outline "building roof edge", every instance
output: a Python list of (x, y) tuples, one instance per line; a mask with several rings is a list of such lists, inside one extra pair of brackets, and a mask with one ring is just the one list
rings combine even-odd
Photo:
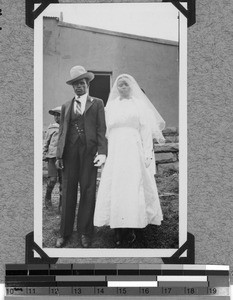
[(58, 21), (58, 26), (64, 27), (81, 30), (85, 31), (89, 31), (102, 34), (117, 36), (127, 38), (138, 40), (140, 40), (150, 42), (161, 44), (164, 44), (172, 46), (178, 46), (178, 42), (164, 39), (147, 37), (143, 36), (125, 33), (114, 31), (98, 28), (74, 24), (61, 21)]

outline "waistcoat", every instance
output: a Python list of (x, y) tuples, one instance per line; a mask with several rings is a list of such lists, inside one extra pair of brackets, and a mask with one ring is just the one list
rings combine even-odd
[(85, 139), (84, 120), (84, 114), (81, 115), (81, 114), (74, 113), (74, 110), (72, 106), (71, 113), (69, 126), (68, 133), (68, 139), (73, 143), (75, 143), (78, 138), (80, 138), (81, 142), (85, 143)]

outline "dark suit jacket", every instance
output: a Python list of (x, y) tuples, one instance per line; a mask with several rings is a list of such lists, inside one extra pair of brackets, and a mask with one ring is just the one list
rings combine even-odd
[[(107, 141), (105, 136), (106, 130), (105, 116), (104, 109), (104, 105), (102, 100), (97, 98), (91, 97), (88, 94), (87, 99), (86, 106), (84, 114), (84, 119), (85, 133), (87, 149), (88, 153), (92, 153), (94, 156), (97, 151), (99, 154), (103, 154), (107, 155)], [(71, 110), (73, 107), (74, 98), (62, 105), (59, 132), (57, 151), (56, 155), (57, 159), (62, 158), (63, 156), (70, 119), (71, 114)]]

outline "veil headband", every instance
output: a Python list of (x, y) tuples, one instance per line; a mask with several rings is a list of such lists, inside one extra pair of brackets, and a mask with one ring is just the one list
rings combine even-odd
[(113, 86), (111, 91), (107, 102), (106, 109), (108, 108), (108, 105), (111, 105), (111, 102), (119, 98), (119, 92), (117, 86), (118, 80), (122, 78), (126, 78), (129, 84), (131, 89), (130, 96), (135, 102), (139, 108), (144, 117), (149, 121), (152, 133), (152, 136), (155, 137), (156, 136), (156, 132), (161, 131), (165, 128), (165, 122), (157, 110), (145, 94), (141, 89), (136, 81), (131, 75), (125, 74), (120, 74), (116, 79)]

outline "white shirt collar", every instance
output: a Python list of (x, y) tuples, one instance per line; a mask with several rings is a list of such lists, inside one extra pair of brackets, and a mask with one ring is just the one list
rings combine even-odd
[(81, 102), (85, 101), (86, 103), (88, 93), (87, 95), (87, 93), (83, 95), (82, 94), (79, 98), (75, 93), (75, 100), (79, 100)]
[[(79, 97), (76, 95), (75, 96), (75, 100), (78, 100), (81, 104), (81, 113), (83, 114), (85, 110), (87, 99), (87, 95), (88, 95), (87, 93)], [(74, 112), (76, 112), (77, 103), (78, 102), (74, 101)]]

